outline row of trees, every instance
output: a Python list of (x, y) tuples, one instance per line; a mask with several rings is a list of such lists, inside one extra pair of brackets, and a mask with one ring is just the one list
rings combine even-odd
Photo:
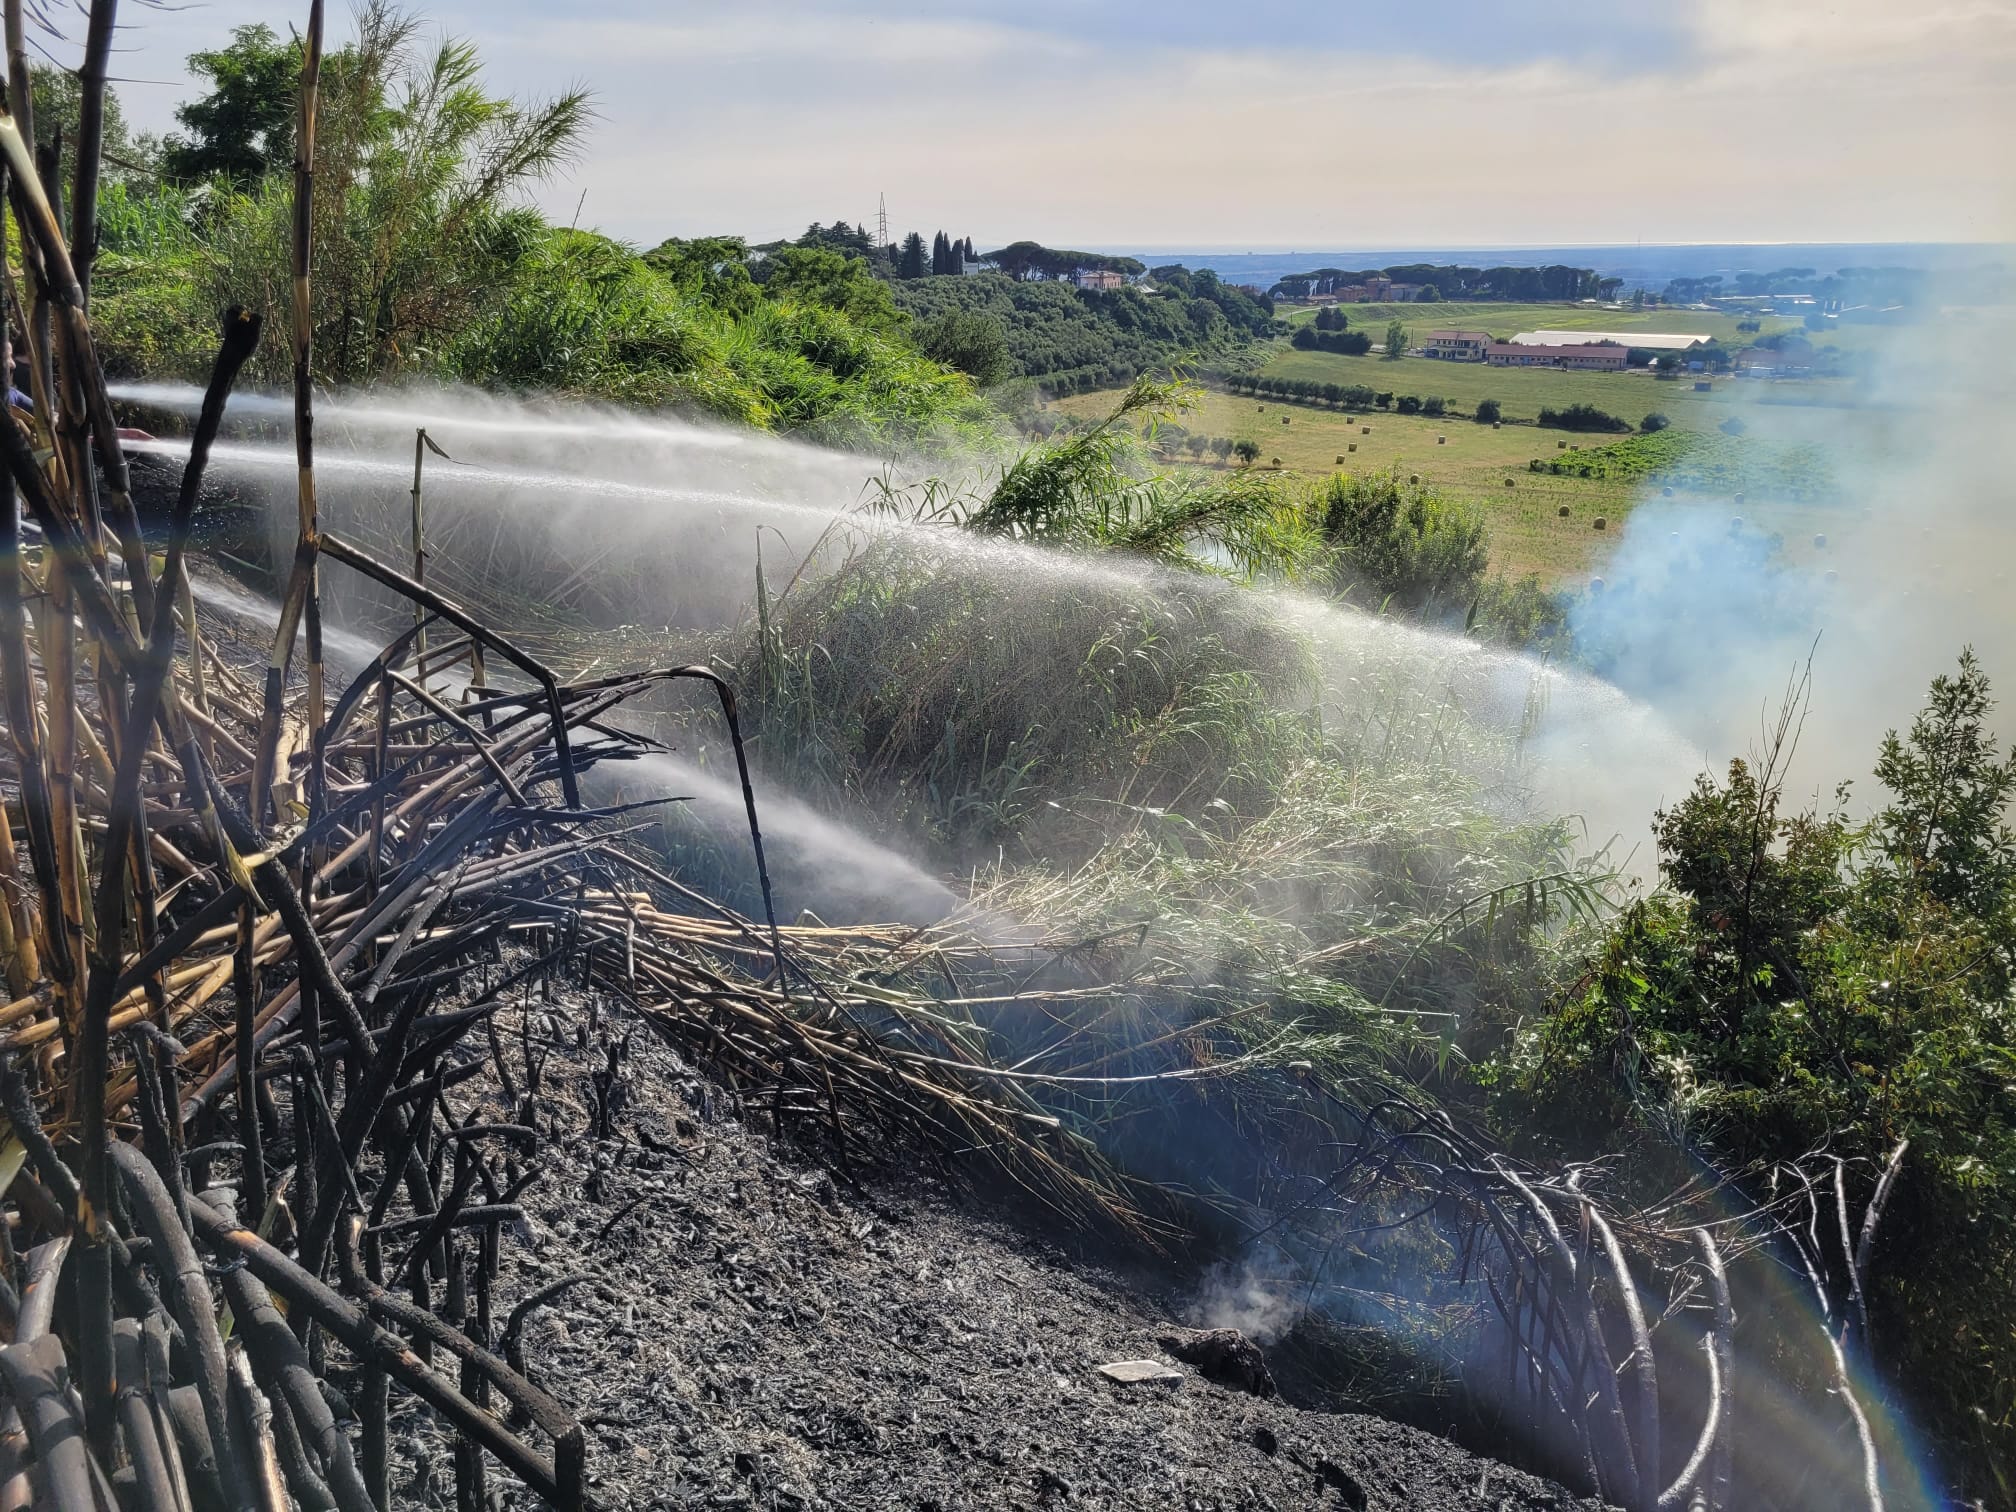
[(1559, 301), (1614, 297), (1624, 282), (1620, 277), (1599, 277), (1593, 270), (1562, 265), (1478, 268), (1455, 265), (1414, 264), (1356, 271), (1326, 267), (1282, 278), (1270, 292), (1281, 297), (1302, 299), (1383, 278), (1393, 283), (1418, 286), (1420, 300)]
[(1586, 403), (1578, 403), (1559, 409), (1544, 407), (1540, 410), (1538, 423), (1543, 427), (1582, 432), (1615, 433), (1626, 433), (1634, 429), (1630, 422)]
[[(1376, 390), (1367, 385), (1349, 385), (1305, 379), (1250, 375), (1227, 375), (1221, 381), (1229, 393), (1321, 405), (1348, 411), (1389, 409), (1401, 414), (1441, 417), (1452, 412), (1445, 398), (1438, 396), (1420, 396)], [(1499, 403), (1494, 400), (1479, 401), (1477, 419), (1488, 422), (1500, 419)]]
[(1064, 278), (1079, 270), (1110, 270), (1133, 278), (1147, 272), (1146, 265), (1135, 258), (1044, 247), (1035, 241), (1022, 240), (983, 254), (983, 260), (995, 264), (999, 271), (1014, 279), (1026, 279), (1036, 275), (1049, 279)]
[(924, 241), (919, 232), (912, 231), (904, 238), (896, 259), (896, 276), (904, 279), (963, 274), (965, 262), (975, 259), (971, 237), (955, 240), (941, 230), (935, 233), (928, 255), (928, 267)]

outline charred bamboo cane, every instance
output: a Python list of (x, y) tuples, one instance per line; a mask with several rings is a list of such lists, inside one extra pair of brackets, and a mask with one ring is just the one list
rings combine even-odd
[(224, 1276), (225, 1293), (260, 1384), (287, 1407), (301, 1433), (321, 1464), (328, 1488), (342, 1512), (373, 1512), (372, 1501), (351, 1451), (349, 1441), (335, 1421), (302, 1348), (265, 1289), (246, 1269), (233, 1269)]
[[(253, 1234), (199, 1202), (191, 1206), (198, 1236), (223, 1259), (241, 1260), (268, 1288), (292, 1307), (302, 1308), (363, 1361), (378, 1366), (475, 1438), (533, 1490), (568, 1512), (583, 1506), (578, 1454), (556, 1474), (555, 1464), (503, 1428), (494, 1416), (475, 1407), (442, 1377), (420, 1362), (408, 1346), (370, 1320), (364, 1309), (343, 1298)], [(499, 1361), (495, 1366), (515, 1381), (521, 1380)], [(564, 1432), (571, 1424), (562, 1411), (558, 1420)], [(572, 1428), (571, 1444), (580, 1445), (579, 1428)]]

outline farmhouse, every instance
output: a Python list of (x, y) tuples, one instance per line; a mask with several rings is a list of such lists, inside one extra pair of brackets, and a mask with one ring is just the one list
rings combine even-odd
[(1120, 272), (1110, 269), (1086, 269), (1080, 268), (1073, 275), (1073, 281), (1080, 290), (1116, 290), (1124, 286), (1125, 278)]
[(1459, 361), (1483, 361), (1492, 342), (1489, 332), (1464, 330), (1439, 330), (1428, 332), (1422, 354), (1430, 358)]

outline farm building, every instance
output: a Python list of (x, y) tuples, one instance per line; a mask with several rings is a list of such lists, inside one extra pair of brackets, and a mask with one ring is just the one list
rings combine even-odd
[(1431, 358), (1459, 361), (1483, 361), (1491, 342), (1490, 333), (1483, 331), (1457, 330), (1438, 330), (1427, 333), (1422, 355)]
[(1539, 330), (1520, 333), (1513, 338), (1513, 344), (1525, 346), (1548, 346), (1559, 347), (1611, 342), (1620, 346), (1654, 350), (1685, 350), (1708, 342), (1712, 339), (1708, 334)]
[(1576, 345), (1531, 345), (1516, 343), (1493, 343), (1487, 348), (1485, 358), (1489, 365), (1505, 367), (1550, 367), (1590, 371), (1621, 371), (1627, 366), (1627, 348), (1617, 345), (1590, 344)]
[(1122, 288), (1126, 281), (1120, 272), (1110, 269), (1081, 269), (1073, 273), (1073, 281), (1080, 290), (1116, 290)]

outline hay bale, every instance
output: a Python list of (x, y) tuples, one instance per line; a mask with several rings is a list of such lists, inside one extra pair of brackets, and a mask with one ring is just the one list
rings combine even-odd
[[(1339, 465), (1343, 464), (1345, 460), (1345, 454), (1338, 454), (1335, 458), (1335, 463)], [(1355, 451), (1355, 445), (1351, 449)]]
[[(1357, 443), (1348, 443), (1347, 450), (1351, 453), (1355, 453), (1357, 450)], [(1340, 457), (1339, 459), (1340, 463), (1344, 459)]]
[(1413, 473), (1409, 475), (1409, 481), (1411, 485), (1419, 485), (1421, 481), (1421, 475), (1417, 473)]
[(1278, 469), (1282, 466), (1281, 460), (1278, 456), (1271, 457), (1271, 464), (1273, 468)]
[(1813, 546), (1817, 549), (1825, 549), (1827, 542), (1827, 536), (1823, 533), (1816, 533), (1813, 538)]
[(1502, 421), (1492, 421), (1492, 428), (1495, 430), (1502, 428)]
[(1290, 417), (1285, 415), (1281, 417), (1281, 422), (1284, 426), (1290, 424)]
[(1607, 521), (1605, 517), (1599, 516), (1594, 518), (1592, 525), (1593, 529), (1597, 531), (1605, 531), (1607, 528)]
[(1436, 441), (1438, 446), (1446, 444), (1447, 439), (1446, 435), (1438, 435)]
[(1566, 505), (1562, 505), (1558, 509), (1557, 513), (1559, 518), (1567, 518), (1571, 516), (1571, 511), (1570, 507)]
[(1667, 486), (1662, 489), (1662, 496), (1669, 498), (1674, 497), (1674, 490), (1672, 486)]
[(1372, 429), (1369, 425), (1361, 426), (1361, 434), (1370, 434)]
[(1504, 485), (1507, 489), (1516, 487), (1516, 480), (1508, 476), (1504, 481)]
[(1566, 450), (1568, 443), (1563, 439), (1561, 440), (1557, 440), (1557, 450)]

